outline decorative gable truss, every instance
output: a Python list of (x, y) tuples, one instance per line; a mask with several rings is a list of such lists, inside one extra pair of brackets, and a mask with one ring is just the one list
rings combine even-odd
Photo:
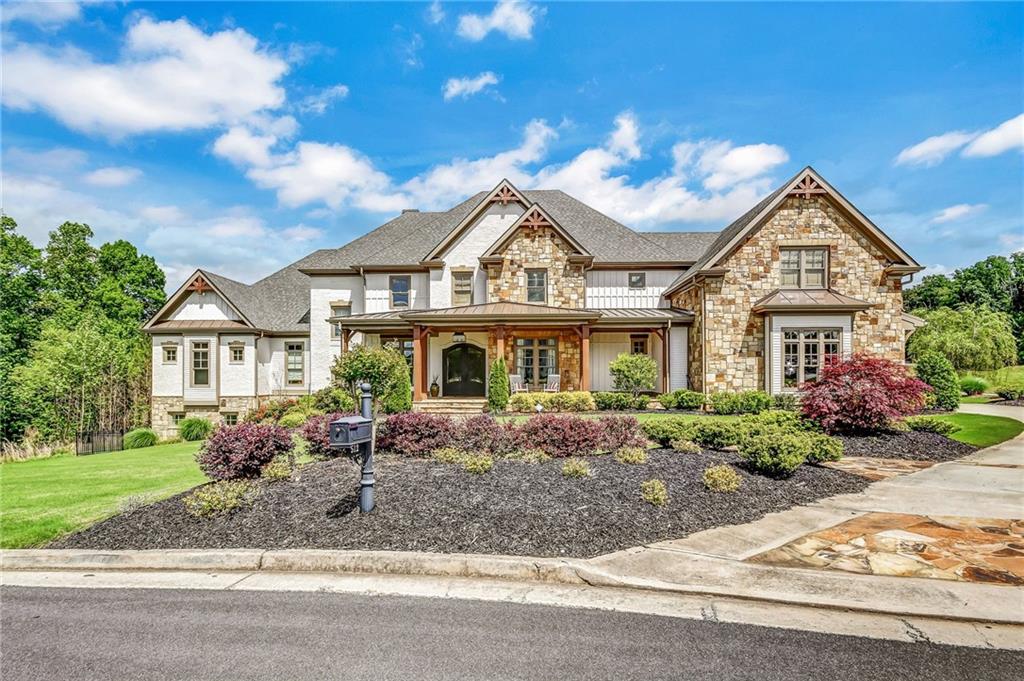
[(479, 259), (480, 263), (485, 266), (491, 264), (500, 264), (503, 258), (502, 253), (506, 247), (520, 230), (527, 230), (535, 234), (541, 233), (547, 229), (552, 230), (572, 249), (568, 256), (569, 262), (576, 264), (589, 265), (593, 262), (593, 256), (566, 230), (545, 211), (543, 207), (538, 204), (530, 204), (522, 215), (509, 228)]
[[(213, 278), (201, 270), (196, 270), (168, 299), (158, 312), (143, 326), (143, 331), (158, 332), (173, 330), (194, 329), (216, 330), (223, 329), (231, 330), (256, 329), (247, 317), (222, 289), (213, 283)], [(214, 318), (210, 319), (175, 319), (175, 314), (182, 306), (187, 304), (194, 293), (202, 297), (210, 296), (213, 305), (218, 297), (232, 313), (235, 319)]]
[(426, 266), (437, 265), (443, 256), (449, 249), (472, 226), (485, 211), (493, 205), (497, 204), (504, 207), (513, 204), (518, 204), (525, 209), (530, 205), (529, 201), (508, 179), (502, 179), (480, 202), (451, 232), (426, 255), (421, 264)]

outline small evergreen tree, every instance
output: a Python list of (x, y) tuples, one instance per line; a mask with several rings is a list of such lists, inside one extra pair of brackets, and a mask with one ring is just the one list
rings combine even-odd
[(492, 412), (502, 412), (506, 410), (510, 395), (510, 388), (506, 365), (503, 357), (499, 357), (492, 362), (490, 369), (488, 400), (489, 407)]
[(937, 408), (947, 410), (955, 410), (960, 404), (960, 387), (957, 373), (948, 358), (936, 351), (926, 351), (920, 356), (916, 364), (916, 373), (918, 378), (931, 386), (932, 392), (928, 398), (928, 404)]

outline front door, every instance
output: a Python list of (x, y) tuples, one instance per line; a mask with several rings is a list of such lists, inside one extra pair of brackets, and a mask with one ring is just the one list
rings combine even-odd
[(450, 346), (442, 351), (443, 369), (442, 396), (466, 396), (483, 397), (485, 393), (485, 378), (486, 366), (484, 349), (467, 343), (463, 343)]

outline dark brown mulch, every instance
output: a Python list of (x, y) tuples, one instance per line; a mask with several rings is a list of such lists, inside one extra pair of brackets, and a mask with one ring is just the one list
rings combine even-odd
[[(456, 466), (432, 461), (388, 459), (377, 461), (377, 512), (362, 516), (356, 508), (357, 468), (345, 459), (314, 463), (301, 469), (296, 480), (266, 484), (251, 508), (208, 519), (198, 519), (186, 514), (179, 496), (104, 521), (50, 545), (56, 548), (137, 549), (168, 548), (295, 548), (364, 549), (588, 557), (660, 540), (673, 539), (716, 526), (750, 522), (766, 514), (836, 494), (860, 491), (869, 481), (840, 471), (805, 465), (787, 480), (775, 480), (737, 468), (743, 482), (739, 493), (710, 493), (700, 481), (704, 468), (717, 463), (739, 464), (737, 455), (721, 451), (687, 455), (655, 449), (645, 465), (624, 465), (610, 456), (588, 457), (593, 476), (585, 479), (565, 478), (560, 459), (538, 464), (499, 460), (491, 472), (477, 477)], [(640, 499), (640, 483), (651, 478), (660, 478), (669, 486), (670, 504), (659, 509)]]
[(991, 404), (1001, 406), (1007, 406), (1024, 407), (1024, 399), (1019, 399), (1015, 400), (997, 400), (990, 403)]
[(978, 448), (935, 433), (913, 431), (887, 433), (871, 436), (837, 436), (844, 442), (844, 455), (941, 462), (961, 458), (974, 452)]

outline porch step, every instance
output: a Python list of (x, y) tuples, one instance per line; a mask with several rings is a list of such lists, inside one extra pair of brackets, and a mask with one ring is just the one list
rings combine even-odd
[(488, 401), (484, 398), (429, 398), (420, 402), (413, 402), (413, 411), (435, 414), (452, 415), (473, 415), (483, 413)]

